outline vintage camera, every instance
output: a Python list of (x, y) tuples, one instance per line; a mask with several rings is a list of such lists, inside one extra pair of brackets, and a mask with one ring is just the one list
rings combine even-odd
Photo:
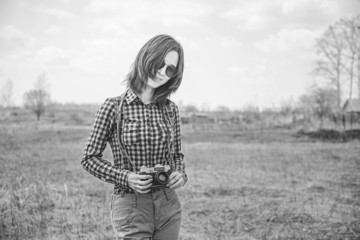
[(165, 165), (163, 166), (159, 164), (158, 164), (154, 166), (156, 167), (151, 168), (145, 167), (147, 166), (141, 166), (139, 174), (142, 175), (151, 175), (153, 179), (151, 188), (149, 189), (156, 189), (165, 188), (167, 183), (169, 182), (169, 177), (171, 173), (170, 167), (169, 165)]

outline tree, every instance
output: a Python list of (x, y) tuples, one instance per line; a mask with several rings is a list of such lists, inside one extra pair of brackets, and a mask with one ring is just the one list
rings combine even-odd
[(312, 122), (312, 116), (317, 117), (320, 121), (322, 127), (325, 118), (329, 118), (333, 119), (339, 111), (337, 104), (337, 91), (332, 88), (326, 87), (320, 87), (316, 85), (312, 85), (307, 94), (303, 94), (299, 99), (298, 106), (300, 111), (308, 122)]
[(185, 112), (187, 112), (194, 113), (199, 111), (197, 107), (196, 106), (192, 104), (189, 104), (184, 107)]
[[(314, 73), (318, 76), (320, 76), (327, 80), (328, 87), (336, 91), (337, 107), (341, 108), (343, 98), (343, 94), (346, 89), (350, 89), (348, 95), (351, 99), (353, 88), (353, 80), (355, 77), (355, 70), (354, 70), (357, 54), (358, 56), (358, 65), (359, 69), (358, 72), (360, 72), (359, 39), (360, 34), (357, 32), (357, 28), (360, 24), (360, 14), (350, 19), (341, 19), (333, 25), (328, 27), (328, 28), (316, 42), (317, 53), (319, 58), (316, 62)], [(360, 78), (358, 75), (358, 87), (360, 90)], [(349, 83), (349, 86), (344, 84)]]
[(314, 97), (310, 94), (302, 94), (304, 95), (300, 96), (298, 104), (298, 108), (299, 108), (304, 117), (307, 122), (312, 122), (313, 116), (315, 115), (314, 112), (314, 105), (315, 105), (314, 101)]
[[(282, 118), (284, 126), (289, 124), (290, 120), (293, 121), (294, 121), (294, 114), (295, 104), (293, 99), (292, 98), (288, 98), (290, 99), (284, 100), (282, 101), (280, 105), (279, 113)], [(290, 118), (291, 116), (291, 120)]]
[(4, 108), (12, 106), (13, 102), (13, 82), (10, 80), (8, 80), (4, 85), (2, 89), (0, 99), (0, 103)]
[(317, 115), (321, 120), (322, 121), (326, 116), (330, 116), (336, 112), (337, 112), (337, 93), (335, 90), (331, 89), (316, 88), (313, 93), (315, 104), (314, 108)]
[(340, 109), (341, 104), (342, 90), (341, 74), (342, 74), (341, 68), (344, 64), (343, 61), (344, 41), (339, 32), (338, 24), (334, 26), (330, 26), (325, 32), (321, 38), (317, 40), (316, 46), (318, 55), (323, 58), (316, 62), (315, 74), (322, 76), (326, 79), (329, 80), (328, 84), (336, 91), (337, 95), (337, 104)]
[(231, 111), (228, 107), (223, 105), (219, 105), (219, 107), (218, 105), (215, 111), (221, 113), (231, 112)]
[[(360, 77), (359, 73), (360, 69), (360, 29), (358, 29), (360, 26), (360, 14), (350, 19), (341, 19), (339, 23), (339, 27), (341, 28), (342, 34), (346, 45), (344, 55), (346, 61), (343, 67), (345, 73), (348, 77), (349, 83), (349, 99), (351, 99), (353, 90), (354, 80), (356, 76), (356, 60), (358, 67), (358, 89), (360, 89)], [(360, 97), (360, 91), (357, 96)]]
[(37, 115), (37, 120), (40, 120), (41, 115), (45, 112), (46, 108), (50, 101), (50, 94), (47, 89), (46, 78), (45, 74), (43, 73), (39, 75), (37, 80), (35, 84), (35, 88), (34, 89), (29, 91), (24, 94), (24, 105)]

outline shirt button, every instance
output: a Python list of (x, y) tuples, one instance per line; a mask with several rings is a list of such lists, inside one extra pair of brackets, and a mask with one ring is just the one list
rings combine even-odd
[(151, 140), (149, 138), (148, 140), (148, 144), (151, 144)]

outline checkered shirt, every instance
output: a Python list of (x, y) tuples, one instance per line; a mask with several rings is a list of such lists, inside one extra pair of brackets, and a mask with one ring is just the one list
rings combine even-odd
[[(101, 180), (115, 184), (114, 189), (114, 194), (120, 194), (123, 190), (127, 193), (133, 193), (134, 191), (128, 187), (128, 177), (131, 172), (138, 172), (141, 166), (153, 167), (157, 164), (166, 165), (170, 165), (173, 171), (177, 171), (183, 174), (186, 182), (187, 178), (185, 171), (184, 156), (181, 151), (181, 139), (179, 114), (177, 106), (170, 100), (167, 102), (173, 111), (173, 122), (169, 118), (164, 117), (163, 112), (158, 104), (149, 104), (145, 105), (136, 95), (133, 91), (129, 90), (124, 97), (122, 108), (122, 122), (120, 142), (134, 165), (129, 164), (121, 152), (117, 135), (117, 121), (118, 108), (120, 101), (120, 97), (109, 98), (102, 104), (96, 115), (94, 124), (87, 144), (85, 149), (81, 163), (84, 169)], [(113, 154), (114, 165), (103, 158), (103, 153), (108, 142), (110, 146)]]

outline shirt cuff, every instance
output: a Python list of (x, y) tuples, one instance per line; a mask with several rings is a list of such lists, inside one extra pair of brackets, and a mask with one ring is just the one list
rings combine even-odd
[(119, 185), (122, 185), (122, 187), (127, 188), (128, 188), (128, 178), (131, 172), (128, 170), (121, 170), (119, 173), (117, 182), (121, 184)]

